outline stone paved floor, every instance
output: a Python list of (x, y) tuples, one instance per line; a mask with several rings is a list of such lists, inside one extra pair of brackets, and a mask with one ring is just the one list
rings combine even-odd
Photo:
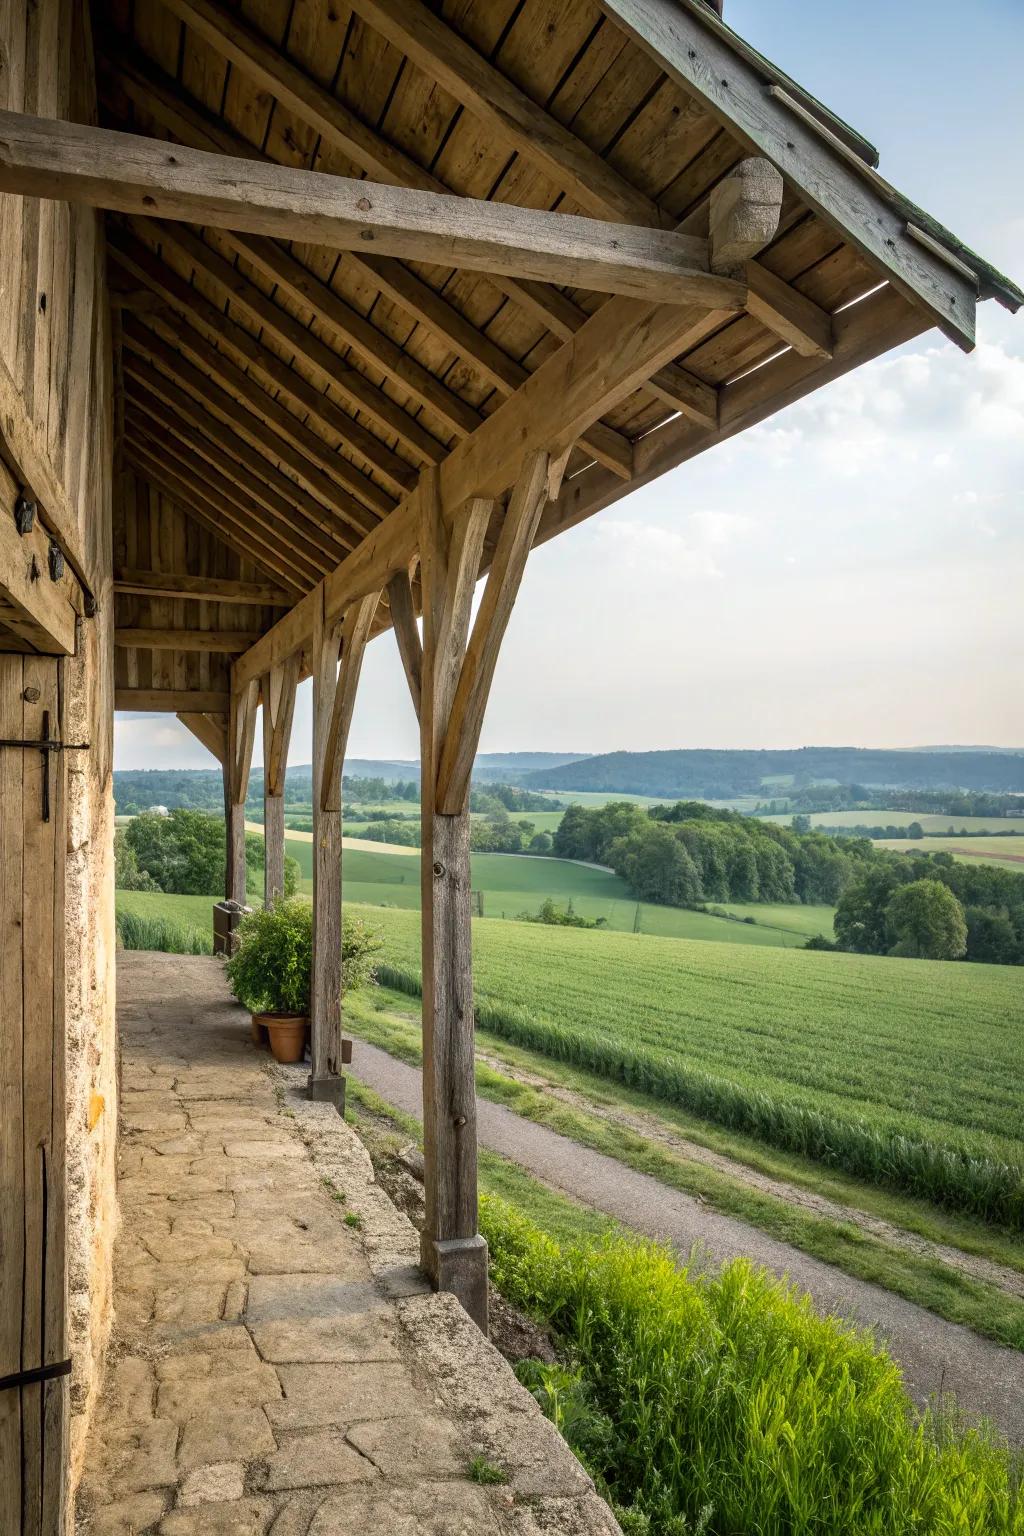
[[(120, 1199), (122, 1222), (115, 1259), (116, 1319), (102, 1398), (90, 1438), (77, 1515), (80, 1531), (98, 1536), (372, 1536), (538, 1536), (542, 1533), (614, 1533), (618, 1529), (578, 1464), (507, 1367), (451, 1298), (431, 1295), (414, 1266), (416, 1235), (375, 1184), (365, 1150), (329, 1105), (309, 1105), (301, 1094), (302, 1072), (276, 1070), (250, 1042), (247, 1016), (229, 1001), (219, 962), (203, 957), (119, 955), (119, 1014), (122, 1048)], [(467, 1472), (480, 1455), (506, 1475), (501, 1485), (481, 1487)]]

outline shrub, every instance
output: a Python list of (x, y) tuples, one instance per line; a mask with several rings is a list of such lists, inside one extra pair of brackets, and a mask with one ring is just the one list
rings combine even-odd
[[(238, 948), (226, 966), (235, 997), (252, 1012), (308, 1013), (312, 955), (312, 906), (301, 897), (282, 899), (243, 918), (238, 931)], [(379, 934), (360, 919), (344, 915), (342, 938), (342, 990), (355, 989), (372, 977), (373, 957), (383, 945)]]
[(926, 1533), (1003, 1536), (1021, 1532), (1023, 1514), (1012, 1455), (989, 1436), (928, 1415), (917, 1418), (896, 1364), (863, 1332), (814, 1312), (809, 1299), (741, 1259), (714, 1273), (689, 1273), (663, 1247), (619, 1239), (561, 1249), (504, 1201), (483, 1197), (480, 1226), (489, 1243), (493, 1281), (510, 1301), (554, 1327), (570, 1367), (523, 1366), (519, 1373), (613, 1500), (624, 1530), (664, 1536), (704, 1529), (719, 1536), (746, 1531), (772, 1536), (819, 1532), (835, 1536), (922, 1536)]

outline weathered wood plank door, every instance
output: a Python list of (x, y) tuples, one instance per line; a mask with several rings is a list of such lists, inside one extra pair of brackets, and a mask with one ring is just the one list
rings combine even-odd
[[(59, 1536), (63, 1531), (67, 1471), (68, 1377), (51, 1373), (40, 1381), (40, 1369), (63, 1367), (66, 1355), (64, 955), (65, 754), (0, 745), (0, 1531), (25, 1536)], [(33, 655), (0, 654), (0, 738), (17, 742), (62, 737), (61, 660)]]

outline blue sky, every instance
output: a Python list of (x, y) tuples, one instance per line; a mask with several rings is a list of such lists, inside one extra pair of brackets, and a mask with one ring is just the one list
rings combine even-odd
[[(780, 746), (831, 743), (896, 747), (939, 741), (1024, 745), (1020, 676), (1024, 526), (1024, 312), (1015, 319), (990, 302), (979, 311), (979, 348), (966, 358), (934, 332), (821, 391), (732, 443), (714, 449), (533, 554), (499, 662), (482, 741), (483, 750)], [(725, 0), (729, 24), (880, 147), (882, 173), (1012, 277), (1024, 281), (1024, 90), (1024, 7), (1019, 0), (819, 0)], [(390, 634), (368, 650), (350, 744), (352, 756), (416, 756), (418, 732)], [(210, 766), (203, 750), (174, 720), (118, 717), (117, 766)], [(310, 760), (309, 685), (297, 705), (292, 762)]]

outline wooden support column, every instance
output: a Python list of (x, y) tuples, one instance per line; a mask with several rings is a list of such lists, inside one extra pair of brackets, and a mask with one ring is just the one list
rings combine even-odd
[(421, 1240), (421, 1262), (437, 1288), (453, 1292), (485, 1333), (487, 1329), (487, 1248), (478, 1230), (476, 1109), (471, 949), (470, 774), (495, 663), (540, 515), (551, 489), (549, 454), (539, 451), (528, 456), (508, 503), (479, 612), (470, 637), (470, 614), (486, 533), (496, 502), (474, 497), (452, 518), (441, 504), (438, 473), (426, 470), (421, 478), (420, 571), (423, 612), (422, 657), (417, 652), (414, 627), (406, 622), (401, 646), (413, 697), (420, 691), (422, 831), (421, 840), (423, 1011), (423, 1078), (426, 1218)]
[(284, 791), (287, 760), (298, 680), (300, 656), (296, 653), (281, 665), (275, 666), (262, 682), (263, 722), (265, 875), (264, 899), (268, 905), (283, 894), (285, 848)]
[(313, 941), (310, 1009), (311, 1023), (311, 1070), (308, 1082), (309, 1097), (334, 1102), (340, 1114), (344, 1112), (344, 1078), (340, 1075), (341, 1054), (340, 1002), (341, 984), (341, 878), (342, 838), (340, 808), (325, 811), (323, 803), (324, 777), (327, 764), (327, 736), (337, 689), (342, 623), (326, 620), (322, 584), (316, 591), (312, 653), (313, 701), (313, 752), (312, 781), (313, 827)]
[(229, 730), (228, 755), (224, 766), (227, 831), (227, 864), (226, 897), (243, 905), (246, 899), (245, 806), (254, 740), (256, 713), (259, 697), (259, 683), (254, 679), (239, 690), (232, 689)]
[(343, 1114), (345, 1082), (342, 1073), (342, 831), (341, 784), (343, 761), (363, 657), (380, 594), (376, 591), (349, 607), (340, 621), (327, 622), (324, 611), (324, 589), (320, 587), (315, 618), (313, 648), (313, 794), (314, 882), (313, 971), (311, 993), (312, 1062), (308, 1085), (311, 1098), (334, 1102)]

